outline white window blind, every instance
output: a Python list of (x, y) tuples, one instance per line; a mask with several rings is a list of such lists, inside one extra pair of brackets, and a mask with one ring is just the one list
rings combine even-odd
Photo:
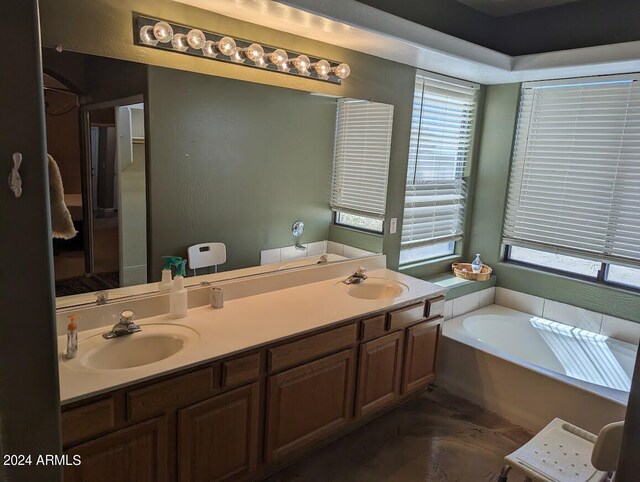
[(385, 217), (388, 177), (393, 118), (393, 105), (384, 104), (354, 99), (340, 99), (338, 102), (333, 171), (333, 183), (330, 204), (333, 210), (368, 216), (381, 219)]
[(558, 252), (604, 262), (612, 261), (634, 265), (640, 264), (640, 84), (637, 78), (616, 76), (588, 80), (582, 79), (523, 84), (519, 116), (513, 155), (503, 237), (504, 244)]
[(463, 233), (464, 215), (467, 193), (467, 181), (471, 157), (479, 85), (432, 74), (417, 73), (415, 86), (404, 213), (401, 243), (402, 250), (460, 239)]

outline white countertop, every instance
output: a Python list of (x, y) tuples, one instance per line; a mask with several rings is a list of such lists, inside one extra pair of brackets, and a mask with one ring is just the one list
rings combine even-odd
[[(175, 320), (166, 315), (137, 320), (143, 331), (146, 324), (173, 323), (189, 327), (198, 332), (200, 336), (175, 355), (155, 363), (132, 368), (113, 370), (100, 370), (85, 368), (79, 362), (83, 353), (83, 339), (111, 330), (111, 326), (79, 332), (79, 357), (70, 361), (65, 358), (66, 336), (58, 337), (60, 395), (62, 405), (189, 367), (229, 356), (244, 351), (372, 313), (384, 310), (410, 301), (444, 294), (445, 288), (386, 269), (381, 269), (368, 272), (369, 278), (383, 278), (404, 283), (409, 288), (396, 298), (376, 300), (358, 299), (347, 294), (348, 286), (343, 283), (344, 277), (336, 278), (256, 295), (225, 302), (224, 308), (215, 310), (208, 305), (190, 309), (187, 317)], [(119, 342), (115, 339), (104, 341), (108, 343)]]

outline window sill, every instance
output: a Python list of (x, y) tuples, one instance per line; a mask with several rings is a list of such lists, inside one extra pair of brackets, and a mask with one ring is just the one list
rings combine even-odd
[(475, 292), (490, 288), (496, 285), (497, 278), (493, 274), (487, 281), (474, 281), (456, 277), (453, 273), (444, 273), (427, 279), (427, 281), (447, 289), (446, 299), (448, 300), (456, 298)]
[(370, 230), (362, 229), (359, 228), (346, 225), (337, 223), (333, 223), (334, 227), (357, 233), (362, 234), (379, 237), (381, 238), (383, 237), (383, 233)]
[(422, 267), (427, 267), (439, 263), (448, 262), (452, 263), (461, 260), (462, 258), (460, 255), (455, 254), (447, 256), (429, 259), (413, 263), (398, 266), (398, 271), (410, 270)]
[(591, 279), (552, 271), (542, 268), (538, 268), (534, 266), (529, 266), (516, 262), (502, 261), (498, 263), (499, 268), (515, 269), (527, 273), (533, 273), (545, 275), (569, 281), (587, 284), (596, 287), (611, 290), (619, 293), (638, 296), (640, 293), (639, 289), (618, 284), (602, 282), (595, 279)]

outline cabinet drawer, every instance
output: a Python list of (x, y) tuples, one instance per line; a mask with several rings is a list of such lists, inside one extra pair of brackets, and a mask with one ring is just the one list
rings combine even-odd
[(355, 345), (357, 338), (357, 327), (356, 322), (352, 324), (338, 328), (274, 348), (269, 349), (269, 371), (271, 372), (294, 366), (319, 357), (323, 355), (335, 352)]
[(214, 373), (214, 366), (199, 370), (139, 389), (127, 393), (127, 417), (129, 421), (144, 419), (162, 413), (168, 409), (179, 407), (204, 398), (210, 395), (216, 388)]
[(251, 355), (222, 362), (222, 377), (221, 386), (224, 388), (235, 386), (253, 381), (258, 379), (260, 372), (260, 353), (256, 353)]
[(386, 318), (384, 314), (382, 314), (377, 316), (363, 320), (361, 330), (361, 341), (367, 341), (379, 337), (385, 334), (385, 324)]
[(433, 318), (431, 317), (439, 316), (444, 314), (445, 300), (445, 296), (441, 296), (427, 301), (427, 307), (424, 315), (428, 318)]
[(414, 323), (416, 323), (424, 319), (425, 309), (425, 302), (421, 302), (391, 312), (389, 313), (388, 330), (391, 331), (405, 327)]
[(113, 430), (115, 427), (115, 410), (113, 398), (110, 398), (65, 411), (61, 415), (62, 435), (63, 445), (67, 445), (76, 442)]

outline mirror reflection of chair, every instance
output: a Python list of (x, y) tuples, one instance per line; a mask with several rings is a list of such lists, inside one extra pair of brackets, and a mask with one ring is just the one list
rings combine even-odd
[(506, 482), (510, 470), (514, 468), (525, 474), (527, 481), (546, 482), (555, 482), (561, 480), (592, 482), (609, 481), (616, 469), (621, 443), (624, 422), (611, 423), (603, 427), (597, 436), (572, 424), (556, 418), (526, 444), (505, 458), (505, 465), (498, 479), (499, 482)]
[(224, 243), (203, 243), (199, 244), (193, 245), (188, 248), (188, 266), (190, 270), (193, 270), (193, 275), (197, 274), (197, 269), (214, 267), (214, 272), (218, 273), (218, 266), (226, 262), (226, 247)]

